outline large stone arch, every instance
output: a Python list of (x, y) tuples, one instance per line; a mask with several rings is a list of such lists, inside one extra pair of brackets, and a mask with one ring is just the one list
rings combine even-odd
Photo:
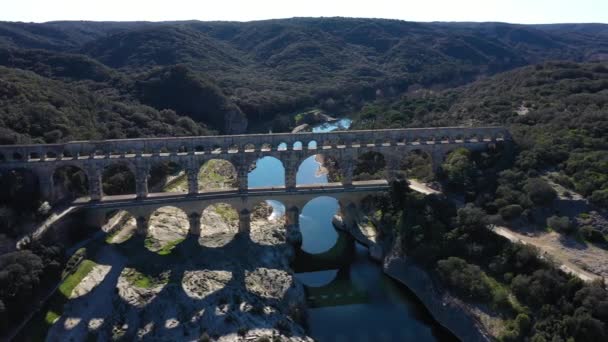
[(80, 197), (84, 197), (89, 195), (89, 176), (84, 168), (79, 163), (63, 163), (54, 169), (52, 174), (53, 194), (53, 200), (59, 202), (70, 201)]
[(249, 219), (251, 232), (250, 237), (253, 242), (263, 245), (276, 245), (282, 243), (280, 235), (277, 235), (277, 230), (283, 231), (286, 223), (286, 208), (284, 203), (280, 201), (272, 199), (267, 200), (253, 200), (248, 211), (250, 216)]
[(248, 188), (265, 187), (284, 187), (286, 184), (287, 168), (285, 164), (281, 159), (274, 155), (269, 153), (267, 154), (262, 153), (257, 155), (257, 158), (249, 164), (248, 173)]
[(365, 149), (358, 154), (357, 158), (354, 162), (353, 176), (353, 180), (357, 181), (376, 180), (388, 179), (387, 171), (388, 169), (388, 157), (382, 152), (376, 149)]
[(183, 193), (188, 192), (188, 178), (186, 174), (186, 165), (178, 160), (155, 160), (150, 163), (147, 172), (146, 178), (147, 186), (150, 192), (181, 192)]
[(198, 182), (198, 188), (199, 192), (214, 191), (234, 189), (238, 188), (238, 163), (236, 163), (234, 159), (228, 158), (222, 158), (219, 156), (216, 158), (207, 158), (201, 162), (197, 172)]
[(341, 206), (339, 198), (334, 196), (327, 196), (323, 195), (311, 199), (302, 206), (299, 218), (299, 226), (302, 236), (302, 250), (311, 254), (319, 254), (330, 250), (336, 243), (338, 239), (338, 233), (334, 228), (333, 224), (334, 216), (340, 214), (341, 210)]
[(244, 208), (238, 208), (229, 203), (221, 202), (206, 205), (202, 210), (200, 217), (200, 236), (199, 243), (205, 247), (218, 248), (223, 246), (231, 242), (235, 238), (239, 231), (239, 224), (241, 216), (241, 212), (246, 211), (249, 216), (249, 212)]
[(424, 182), (428, 182), (434, 180), (436, 175), (434, 173), (434, 164), (432, 153), (422, 148), (413, 148), (408, 150), (400, 161), (399, 167), (405, 177), (418, 180)]
[(186, 238), (190, 230), (190, 223), (188, 214), (182, 209), (178, 207), (169, 205), (157, 208), (151, 213), (148, 219), (148, 224), (145, 242), (145, 247), (152, 251), (162, 255), (170, 254), (173, 249)]
[(102, 190), (104, 195), (117, 195), (136, 194), (136, 184), (137, 180), (136, 177), (137, 173), (135, 167), (131, 163), (124, 161), (116, 161), (104, 165), (101, 173), (102, 177)]
[[(296, 180), (296, 185), (324, 184), (325, 183), (341, 182), (343, 177), (342, 169), (340, 167), (340, 158), (329, 151), (319, 151), (319, 153), (306, 153), (300, 160), (297, 167)], [(304, 166), (309, 166), (313, 160), (317, 165), (314, 166), (316, 170), (304, 170)]]

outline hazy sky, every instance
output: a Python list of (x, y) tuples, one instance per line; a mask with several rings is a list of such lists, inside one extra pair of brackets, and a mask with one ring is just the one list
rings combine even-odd
[(608, 22), (608, 0), (426, 0), (352, 0), (348, 1), (318, 0), (300, 0), (296, 1), (280, 0), (144, 0), (1, 0), (0, 21), (28, 21), (40, 22), (56, 20), (114, 20), (119, 21), (142, 20), (151, 21), (196, 19), (201, 20), (227, 20), (244, 21), (277, 18), (334, 16), (388, 18), (415, 21), (499, 21), (517, 23)]

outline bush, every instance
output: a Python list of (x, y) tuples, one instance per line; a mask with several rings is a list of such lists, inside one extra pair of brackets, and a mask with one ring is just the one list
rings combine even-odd
[(441, 279), (450, 287), (464, 296), (479, 301), (485, 301), (491, 299), (491, 289), (485, 280), (485, 275), (478, 266), (469, 264), (465, 260), (455, 257), (451, 257), (437, 262), (437, 270)]
[(503, 219), (507, 220), (511, 220), (516, 218), (520, 216), (523, 211), (523, 209), (520, 205), (516, 204), (511, 204), (513, 205), (508, 205), (504, 207), (499, 210), (499, 213)]
[(547, 220), (547, 226), (554, 230), (559, 232), (568, 234), (573, 232), (574, 228), (574, 226), (571, 222), (569, 218), (565, 216), (560, 217), (555, 215), (550, 217)]
[(534, 204), (544, 206), (551, 204), (557, 197), (557, 193), (548, 183), (543, 180), (539, 178), (530, 178), (527, 182), (524, 188), (529, 198)]
[(603, 207), (608, 207), (608, 189), (603, 189), (605, 190), (599, 190), (593, 191), (589, 199), (592, 203), (598, 206)]
[(583, 226), (579, 230), (583, 238), (588, 241), (597, 243), (601, 243), (606, 242), (606, 238), (605, 237), (600, 230), (594, 228), (590, 226)]

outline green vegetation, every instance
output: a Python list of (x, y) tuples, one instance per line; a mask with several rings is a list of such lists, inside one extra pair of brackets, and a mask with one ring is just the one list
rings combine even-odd
[(179, 239), (172, 241), (168, 242), (161, 247), (157, 252), (160, 255), (167, 255), (171, 254), (171, 251), (180, 243), (184, 241), (184, 239)]
[(82, 280), (85, 276), (89, 274), (92, 269), (98, 264), (92, 261), (87, 259), (82, 261), (73, 273), (68, 276), (64, 279), (62, 283), (59, 287), (59, 291), (67, 298), (69, 298), (73, 290)]
[[(457, 210), (452, 202), (437, 195), (426, 196), (404, 190), (402, 182), (395, 182), (389, 196), (375, 199), (376, 207), (382, 208), (386, 227), (395, 227), (393, 233), (409, 256), (436, 273), (437, 277), (449, 290), (463, 299), (472, 303), (486, 305), (502, 318), (505, 323), (505, 329), (497, 339), (505, 341), (531, 340), (536, 341), (566, 340), (571, 339), (576, 341), (601, 340), (608, 337), (608, 318), (605, 309), (608, 304), (608, 292), (601, 283), (585, 283), (572, 275), (566, 274), (546, 259), (542, 259), (534, 247), (512, 243), (487, 228), (489, 218), (485, 211), (471, 203)], [(474, 170), (486, 175), (489, 170)], [(495, 166), (489, 165), (493, 172), (499, 172)], [(475, 186), (474, 190), (480, 193), (483, 188)], [(523, 194), (524, 199), (532, 203), (527, 195)], [(472, 201), (477, 196), (468, 196)]]
[(134, 269), (129, 269), (126, 274), (126, 278), (128, 282), (138, 287), (143, 288), (150, 288), (161, 284), (165, 284), (169, 281), (168, 274), (163, 273), (156, 277), (151, 276), (138, 271)]

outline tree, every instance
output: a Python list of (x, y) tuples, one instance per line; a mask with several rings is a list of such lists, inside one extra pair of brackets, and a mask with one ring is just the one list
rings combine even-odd
[(458, 148), (449, 154), (445, 163), (442, 164), (442, 170), (449, 184), (459, 188), (465, 188), (471, 185), (473, 173), (475, 169), (475, 166), (471, 159), (471, 153), (468, 149), (462, 148)]
[(471, 232), (475, 232), (480, 231), (485, 229), (487, 224), (487, 217), (485, 213), (482, 209), (476, 207), (471, 204), (469, 204), (463, 208), (458, 209), (457, 214), (456, 222), (458, 227), (463, 229), (465, 231)]
[(548, 183), (543, 180), (539, 178), (530, 178), (526, 183), (523, 189), (527, 192), (528, 197), (534, 204), (544, 206), (551, 204), (557, 197), (557, 193)]
[(478, 266), (469, 264), (464, 260), (457, 257), (451, 257), (437, 262), (437, 270), (441, 279), (457, 292), (471, 299), (479, 300), (483, 301), (491, 298), (491, 289), (484, 279), (485, 276)]

